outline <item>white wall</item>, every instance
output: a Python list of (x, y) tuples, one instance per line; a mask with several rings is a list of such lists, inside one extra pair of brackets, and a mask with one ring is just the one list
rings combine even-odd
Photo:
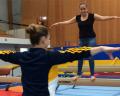
[(26, 38), (26, 34), (25, 29), (15, 29), (13, 30), (8, 30), (7, 33), (12, 36), (12, 37), (25, 39)]
[[(17, 23), (21, 23), (21, 4), (22, 0), (12, 0), (13, 4), (12, 2), (13, 6), (13, 22)], [(14, 27), (15, 29), (20, 27), (21, 26), (14, 25)]]
[[(0, 0), (0, 20), (4, 20), (8, 21), (8, 17), (7, 4), (7, 0)], [(8, 30), (8, 24), (6, 24), (0, 23), (0, 29), (2, 27), (4, 31)]]
[[(21, 21), (21, 0), (12, 0), (12, 4), (13, 18), (13, 22), (18, 23), (22, 22)], [(7, 1), (9, 0), (0, 0), (0, 20), (3, 20), (8, 21), (8, 14)], [(8, 24), (2, 23), (0, 23), (0, 29), (2, 27), (4, 31), (8, 30), (9, 27)], [(14, 26), (14, 28), (18, 28), (21, 26)]]

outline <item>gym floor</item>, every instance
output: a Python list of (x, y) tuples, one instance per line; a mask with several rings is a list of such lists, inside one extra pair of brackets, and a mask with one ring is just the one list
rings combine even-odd
[(58, 89), (56, 93), (56, 96), (120, 96), (120, 87), (113, 87), (101, 86), (103, 87), (99, 86), (76, 86), (73, 90), (71, 84), (70, 86), (66, 85), (68, 86), (62, 85), (58, 88)]

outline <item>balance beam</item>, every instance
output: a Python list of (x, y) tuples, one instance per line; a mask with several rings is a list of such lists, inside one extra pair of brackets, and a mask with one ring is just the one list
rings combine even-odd
[[(120, 66), (100, 66), (98, 67), (99, 66), (95, 67), (95, 72), (120, 72)], [(77, 67), (64, 67), (62, 68), (58, 68), (59, 72), (77, 72)], [(84, 66), (82, 69), (83, 72), (89, 72), (89, 68), (90, 69), (88, 66)]]
[(59, 80), (58, 84), (61, 85), (72, 85), (76, 84), (74, 85), (87, 86), (109, 86), (120, 87), (120, 79), (110, 79), (98, 78), (94, 81), (89, 80), (91, 79), (85, 78), (80, 78), (75, 82), (73, 82), (72, 78), (59, 78)]
[(11, 77), (7, 76), (5, 77), (0, 77), (0, 83), (4, 83), (2, 82), (7, 83), (21, 83), (21, 77)]

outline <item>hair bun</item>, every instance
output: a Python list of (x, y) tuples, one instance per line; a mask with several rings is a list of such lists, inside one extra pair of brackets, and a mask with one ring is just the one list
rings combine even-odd
[(35, 24), (32, 24), (28, 26), (25, 30), (28, 34), (32, 34), (36, 33), (36, 31)]

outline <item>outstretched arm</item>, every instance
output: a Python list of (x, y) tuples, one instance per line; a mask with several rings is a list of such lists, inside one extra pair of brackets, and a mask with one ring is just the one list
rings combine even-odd
[(6, 50), (1, 51), (0, 49), (0, 59), (4, 60), (4, 61), (16, 64), (19, 64), (19, 59), (21, 54), (19, 53), (21, 52), (15, 52), (7, 50)]
[(50, 28), (51, 28), (58, 25), (62, 25), (71, 24), (76, 22), (76, 17), (74, 17), (71, 19), (66, 21), (60, 22), (55, 23), (50, 26)]
[(119, 47), (115, 47), (117, 48), (113, 47), (99, 46), (100, 47), (87, 48), (89, 47), (83, 48), (85, 47), (81, 48), (71, 48), (67, 50), (63, 51), (63, 53), (57, 52), (53, 52), (49, 53), (48, 58), (49, 63), (52, 64), (59, 64), (72, 61), (76, 60), (80, 60), (81, 59), (91, 57), (89, 56), (97, 54), (101, 52), (111, 53), (115, 51), (119, 51), (120, 49)]
[(99, 21), (109, 20), (116, 19), (120, 19), (120, 17), (116, 16), (103, 16), (96, 14), (94, 14), (95, 21), (96, 20), (101, 20)]
[(115, 51), (120, 51), (120, 47), (112, 47), (104, 46), (101, 46), (97, 47), (93, 47), (91, 50), (91, 55), (94, 55), (100, 52), (104, 52), (108, 54), (109, 54)]

